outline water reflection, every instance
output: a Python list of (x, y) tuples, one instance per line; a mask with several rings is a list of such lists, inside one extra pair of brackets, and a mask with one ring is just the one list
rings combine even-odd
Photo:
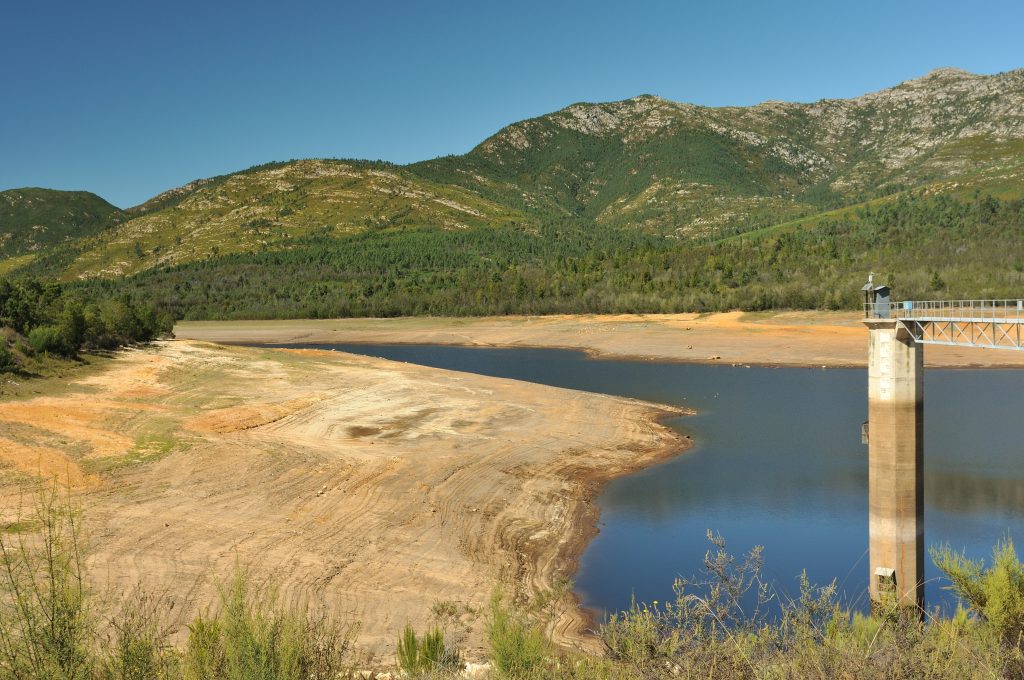
[(973, 514), (992, 519), (1020, 522), (1024, 517), (1024, 479), (971, 474), (963, 471), (935, 471), (926, 473), (924, 480), (925, 494), (934, 509), (961, 515)]

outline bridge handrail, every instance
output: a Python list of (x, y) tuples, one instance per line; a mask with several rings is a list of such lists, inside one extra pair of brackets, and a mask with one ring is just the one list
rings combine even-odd
[(969, 320), (979, 320), (1012, 323), (1021, 323), (1024, 319), (1024, 299), (990, 299), (988, 300), (949, 300), (903, 301), (884, 303), (868, 303), (864, 305), (866, 318)]

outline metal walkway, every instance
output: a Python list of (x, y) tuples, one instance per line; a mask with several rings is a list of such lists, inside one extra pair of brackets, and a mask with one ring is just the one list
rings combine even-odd
[(870, 303), (866, 305), (866, 317), (878, 319), (892, 318), (900, 322), (917, 343), (998, 349), (1024, 350), (1024, 335), (1021, 330), (1024, 325), (1024, 300), (1009, 300), (902, 301)]

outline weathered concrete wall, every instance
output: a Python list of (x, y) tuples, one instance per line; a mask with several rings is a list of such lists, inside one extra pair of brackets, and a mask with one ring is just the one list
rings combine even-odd
[(895, 320), (865, 320), (869, 330), (869, 410), (869, 484), (871, 599), (877, 603), (886, 585), (878, 570), (894, 570), (896, 590), (904, 604), (924, 607), (923, 447), (923, 346), (917, 344)]

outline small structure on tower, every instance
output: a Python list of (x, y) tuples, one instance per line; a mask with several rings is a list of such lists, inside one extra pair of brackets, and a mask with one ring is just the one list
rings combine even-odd
[(873, 272), (869, 274), (867, 283), (862, 288), (865, 299), (865, 314), (866, 318), (876, 318), (885, 319), (890, 317), (890, 290), (888, 286), (884, 285), (875, 285), (873, 281)]

